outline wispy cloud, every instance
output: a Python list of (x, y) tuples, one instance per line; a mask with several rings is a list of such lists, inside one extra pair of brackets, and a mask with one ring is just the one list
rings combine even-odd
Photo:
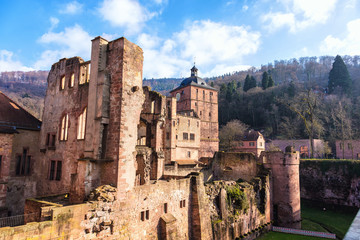
[(116, 27), (122, 27), (126, 29), (127, 34), (132, 34), (137, 33), (141, 30), (145, 23), (153, 17), (158, 14), (154, 12), (150, 12), (145, 8), (136, 0), (104, 0), (99, 8), (99, 12), (102, 18), (107, 21), (112, 25)]
[(64, 8), (59, 10), (60, 13), (65, 14), (69, 14), (73, 15), (79, 13), (81, 13), (83, 6), (84, 5), (79, 3), (76, 1), (72, 1), (74, 2), (67, 3)]
[(29, 67), (24, 66), (21, 62), (13, 59), (14, 54), (13, 53), (13, 52), (5, 50), (0, 50), (0, 72), (9, 71), (30, 71), (35, 70)]
[(294, 33), (296, 32), (317, 24), (324, 24), (328, 20), (335, 8), (337, 0), (315, 0), (317, 1), (309, 0), (278, 0), (278, 3), (286, 10), (280, 11), (271, 11), (264, 15), (261, 19), (267, 29), (271, 32), (273, 32), (283, 27), (288, 28), (290, 32)]
[(141, 35), (138, 40), (138, 44), (144, 49), (144, 75), (150, 77), (179, 77), (179, 72), (186, 76), (188, 75), (188, 68), (192, 63), (195, 56), (196, 58), (196, 64), (202, 72), (203, 76), (212, 76), (209, 74), (214, 74), (218, 75), (249, 67), (242, 64), (244, 56), (256, 53), (260, 44), (260, 33), (252, 31), (246, 27), (227, 25), (210, 21), (195, 21), (188, 25), (181, 31), (176, 33), (169, 39), (163, 39), (145, 34)]
[(79, 25), (75, 25), (67, 28), (60, 32), (56, 32), (50, 31), (41, 36), (38, 42), (48, 47), (41, 55), (40, 59), (35, 62), (34, 66), (35, 69), (47, 69), (55, 62), (62, 58), (67, 57), (80, 56), (86, 59), (90, 58), (91, 45), (91, 41), (92, 37)]
[(360, 18), (354, 20), (347, 23), (347, 35), (343, 38), (338, 38), (331, 35), (328, 35), (322, 42), (320, 46), (320, 51), (325, 54), (334, 55), (340, 54), (343, 55), (360, 55), (360, 31), (359, 33), (360, 25)]

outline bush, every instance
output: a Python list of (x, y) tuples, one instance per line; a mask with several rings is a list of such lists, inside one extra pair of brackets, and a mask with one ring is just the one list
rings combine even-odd
[(232, 204), (234, 205), (234, 208), (246, 211), (249, 207), (249, 205), (246, 194), (241, 190), (240, 190), (238, 185), (234, 185), (236, 186), (228, 187), (227, 190), (227, 196), (229, 203), (229, 205)]

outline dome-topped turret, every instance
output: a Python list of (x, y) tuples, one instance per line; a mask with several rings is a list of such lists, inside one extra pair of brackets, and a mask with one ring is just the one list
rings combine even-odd
[(198, 77), (198, 70), (194, 65), (191, 69), (191, 75), (190, 77), (185, 79), (181, 82), (180, 87), (183, 87), (189, 85), (199, 85), (207, 88), (211, 88), (202, 78)]
[(176, 88), (171, 91), (172, 92), (178, 89), (188, 86), (195, 86), (204, 88), (213, 90), (217, 90), (216, 89), (208, 85), (203, 79), (198, 76), (198, 70), (194, 65), (191, 69), (191, 76), (185, 79), (181, 82), (180, 86)]

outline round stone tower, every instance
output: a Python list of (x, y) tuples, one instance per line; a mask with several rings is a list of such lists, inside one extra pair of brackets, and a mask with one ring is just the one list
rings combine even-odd
[(299, 158), (299, 152), (295, 151), (292, 147), (287, 147), (285, 153), (280, 151), (272, 152), (265, 152), (262, 157), (263, 162), (265, 167), (271, 169), (272, 175), (272, 197), (273, 213), (272, 217), (275, 222), (275, 225), (285, 227), (301, 229), (300, 193), (299, 168), (300, 159)]

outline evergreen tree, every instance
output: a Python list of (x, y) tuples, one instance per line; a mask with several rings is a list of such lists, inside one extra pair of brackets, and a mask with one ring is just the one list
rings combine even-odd
[(257, 87), (257, 83), (255, 78), (253, 77), (255, 76), (251, 76), (250, 79), (250, 88), (249, 89)]
[(275, 85), (273, 80), (271, 76), (272, 75), (269, 76), (268, 87), (267, 88), (273, 87)]
[(213, 80), (210, 84), (211, 87), (214, 87), (214, 83)]
[(247, 75), (245, 79), (244, 85), (243, 88), (244, 92), (247, 92), (251, 87), (250, 86), (250, 82), (251, 80), (249, 75)]
[(349, 95), (351, 94), (352, 86), (352, 82), (347, 68), (341, 56), (337, 55), (334, 62), (332, 66), (332, 68), (329, 74), (329, 78), (328, 85), (329, 93), (333, 93), (336, 87), (340, 87), (345, 94)]
[(261, 85), (264, 91), (267, 87), (268, 89), (269, 77), (269, 76), (267, 72), (265, 71), (262, 75), (262, 80)]
[(237, 88), (241, 88), (241, 84), (242, 85), (240, 81), (238, 81), (237, 84)]

